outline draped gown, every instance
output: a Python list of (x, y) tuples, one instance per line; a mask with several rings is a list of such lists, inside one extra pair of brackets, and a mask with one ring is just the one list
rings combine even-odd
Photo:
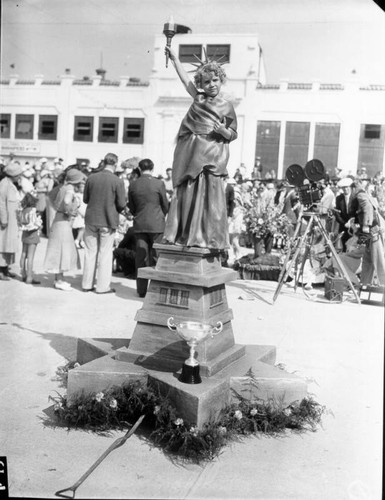
[[(182, 122), (179, 130), (177, 143), (174, 154), (172, 177), (174, 190), (166, 223), (164, 238), (165, 242), (186, 246), (191, 246), (221, 250), (229, 247), (229, 241), (224, 179), (227, 175), (227, 165), (229, 157), (229, 142), (237, 138), (237, 121), (233, 105), (221, 96), (210, 97), (203, 93), (198, 93)], [(221, 135), (213, 131), (214, 122), (226, 120), (226, 126), (231, 133), (231, 137), (228, 141)]]

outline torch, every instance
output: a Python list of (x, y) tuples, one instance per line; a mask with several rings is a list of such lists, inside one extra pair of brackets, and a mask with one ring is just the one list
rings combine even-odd
[[(164, 24), (163, 34), (165, 35), (167, 40), (166, 43), (167, 47), (171, 47), (171, 43), (172, 39), (176, 33), (177, 29), (172, 16), (170, 16), (170, 18), (167, 23)], [(168, 66), (169, 55), (167, 52), (166, 55), (166, 69)]]

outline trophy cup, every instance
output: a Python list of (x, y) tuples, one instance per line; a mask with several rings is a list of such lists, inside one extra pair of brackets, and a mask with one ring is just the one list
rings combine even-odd
[(213, 337), (221, 332), (223, 328), (222, 322), (218, 321), (216, 326), (214, 327), (208, 324), (204, 324), (199, 322), (189, 321), (174, 322), (174, 318), (170, 317), (167, 321), (167, 325), (170, 330), (177, 333), (179, 337), (186, 341), (190, 348), (190, 357), (184, 362), (181, 375), (179, 379), (181, 382), (191, 384), (198, 384), (202, 382), (199, 372), (200, 366), (198, 362), (195, 358), (195, 350), (198, 344), (204, 341), (209, 337)]

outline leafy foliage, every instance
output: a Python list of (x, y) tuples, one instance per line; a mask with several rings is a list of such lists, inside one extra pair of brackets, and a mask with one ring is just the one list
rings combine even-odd
[(281, 401), (270, 400), (266, 401), (256, 398), (253, 391), (258, 385), (253, 373), (250, 369), (240, 392), (234, 394), (237, 401), (229, 405), (220, 412), (216, 419), (207, 423), (200, 429), (179, 417), (175, 408), (166, 396), (161, 395), (157, 388), (143, 385), (140, 381), (130, 382), (122, 386), (115, 386), (103, 392), (90, 394), (80, 393), (70, 399), (59, 394), (49, 397), (54, 403), (54, 411), (58, 420), (65, 423), (69, 428), (80, 428), (100, 432), (122, 429), (135, 422), (140, 415), (145, 415), (144, 421), (151, 430), (149, 440), (156, 446), (183, 459), (193, 461), (197, 463), (215, 458), (226, 444), (245, 436), (258, 433), (273, 434), (283, 433), (288, 429), (299, 431), (315, 431), (326, 409), (309, 397), (285, 407)]

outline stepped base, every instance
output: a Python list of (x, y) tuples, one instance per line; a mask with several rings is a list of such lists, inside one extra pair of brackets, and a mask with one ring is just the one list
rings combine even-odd
[[(90, 339), (80, 339), (78, 345), (78, 359), (84, 358), (84, 352), (89, 353), (97, 342), (99, 352), (94, 351), (99, 357), (77, 368), (70, 370), (68, 376), (68, 399), (73, 398), (78, 392), (91, 393), (103, 391), (115, 385), (121, 385), (130, 381), (139, 380), (145, 385), (156, 385), (164, 395), (168, 397), (177, 409), (180, 417), (199, 428), (210, 420), (214, 420), (221, 410), (230, 402), (236, 400), (234, 391), (252, 399), (259, 398), (265, 400), (273, 398), (280, 401), (285, 406), (306, 396), (307, 392), (306, 383), (296, 375), (285, 372), (274, 366), (276, 351), (275, 346), (243, 346), (246, 352), (243, 356), (210, 377), (202, 376), (202, 384), (187, 384), (179, 381), (181, 366), (175, 371), (162, 371), (158, 369), (145, 368), (134, 363), (115, 359), (115, 353), (111, 350), (114, 340), (108, 342)], [(252, 372), (252, 378), (247, 374)]]
[[(168, 348), (151, 354), (145, 355), (142, 351), (137, 352), (130, 347), (117, 350), (114, 357), (118, 360), (133, 363), (146, 369), (170, 372), (177, 371), (188, 357), (189, 354), (186, 348), (186, 342), (182, 341), (178, 341), (173, 344), (166, 347)], [(201, 376), (208, 377), (212, 376), (228, 365), (241, 358), (245, 353), (245, 345), (234, 345), (223, 353), (218, 355), (214, 359), (200, 362), (200, 372)]]

